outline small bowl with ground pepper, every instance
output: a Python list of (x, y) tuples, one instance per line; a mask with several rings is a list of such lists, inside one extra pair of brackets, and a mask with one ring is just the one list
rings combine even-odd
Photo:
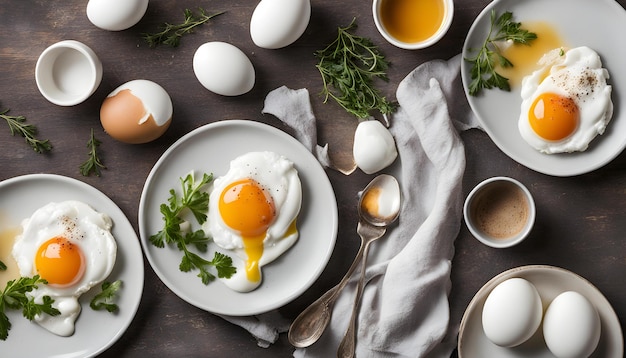
[(466, 225), (474, 237), (486, 245), (496, 248), (510, 247), (519, 243), (525, 239), (531, 231), (535, 220), (536, 210), (532, 194), (522, 183), (512, 178), (500, 176), (487, 179), (480, 183), (471, 191), (466, 199), (463, 210)]

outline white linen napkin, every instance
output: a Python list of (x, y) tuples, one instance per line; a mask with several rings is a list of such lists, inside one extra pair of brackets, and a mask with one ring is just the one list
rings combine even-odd
[[(464, 147), (457, 131), (478, 127), (465, 100), (459, 76), (462, 57), (459, 55), (448, 61), (437, 60), (420, 65), (400, 83), (396, 94), (400, 107), (392, 118), (390, 129), (396, 140), (399, 156), (395, 164), (386, 171), (396, 176), (402, 187), (403, 203), (397, 227), (391, 228), (386, 237), (372, 244), (366, 274), (366, 283), (358, 322), (357, 357), (449, 357), (455, 345), (458, 322), (450, 322), (448, 298), (450, 287), (451, 262), (454, 252), (454, 241), (459, 231), (462, 214), (462, 181), (465, 165)], [(314, 118), (307, 89), (293, 90), (283, 86), (267, 94), (263, 113), (273, 114), (295, 131), (294, 136), (313, 152), (323, 165), (329, 165), (326, 148), (318, 145)], [(358, 274), (356, 273), (335, 304), (330, 325), (318, 342), (306, 349), (296, 349), (294, 357), (324, 357), (336, 356), (336, 350), (345, 332), (353, 303)], [(259, 345), (264, 346), (275, 341), (279, 333), (288, 330), (283, 321), (277, 326), (274, 315), (269, 321), (260, 316), (251, 318), (223, 317), (249, 330), (259, 341)]]

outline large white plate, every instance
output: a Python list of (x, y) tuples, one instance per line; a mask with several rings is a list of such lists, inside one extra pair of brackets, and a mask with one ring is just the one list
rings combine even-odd
[(615, 312), (610, 304), (600, 291), (589, 282), (580, 276), (562, 268), (542, 265), (533, 265), (514, 268), (506, 271), (494, 277), (479, 290), (469, 304), (461, 321), (458, 343), (458, 350), (459, 358), (491, 357), (506, 358), (554, 358), (543, 341), (540, 328), (530, 340), (515, 348), (503, 348), (494, 344), (484, 335), (482, 325), (482, 310), (486, 299), (491, 290), (500, 283), (510, 278), (516, 277), (523, 278), (534, 284), (540, 295), (544, 308), (560, 293), (571, 290), (576, 291), (585, 296), (595, 306), (600, 316), (602, 333), (599, 344), (591, 358), (610, 358), (624, 357), (623, 337), (620, 323)]
[[(252, 315), (278, 308), (299, 296), (318, 278), (326, 265), (334, 248), (338, 222), (336, 197), (326, 174), (313, 155), (294, 138), (282, 131), (264, 124), (246, 120), (227, 120), (206, 125), (191, 132), (180, 139), (169, 148), (157, 162), (148, 177), (142, 193), (139, 211), (139, 230), (144, 251), (152, 267), (161, 280), (178, 296), (189, 303), (210, 312), (237, 316)], [(303, 202), (298, 221), (300, 236), (295, 245), (274, 262), (263, 267), (263, 281), (260, 287), (250, 293), (241, 293), (231, 290), (218, 280), (204, 286), (197, 276), (197, 272), (181, 272), (178, 268), (182, 255), (175, 247), (158, 248), (149, 243), (149, 237), (163, 228), (163, 221), (158, 206), (168, 200), (170, 188), (181, 192), (179, 179), (191, 171), (213, 173), (216, 177), (226, 173), (231, 160), (247, 152), (268, 150), (281, 154), (294, 162), (302, 182)]]
[(0, 341), (0, 351), (9, 352), (11, 357), (33, 357), (66, 358), (91, 357), (103, 352), (121, 337), (135, 316), (140, 302), (144, 284), (144, 275), (143, 258), (138, 238), (130, 223), (119, 207), (104, 194), (93, 187), (78, 180), (62, 176), (49, 174), (31, 174), (10, 179), (0, 182), (0, 212), (6, 222), (19, 226), (21, 220), (30, 216), (40, 207), (51, 202), (58, 202), (68, 200), (77, 200), (87, 203), (97, 211), (105, 213), (111, 217), (113, 224), (112, 232), (117, 241), (118, 249), (115, 266), (107, 281), (123, 280), (123, 285), (118, 297), (119, 310), (115, 315), (105, 311), (94, 311), (88, 305), (93, 296), (100, 291), (100, 286), (95, 287), (80, 298), (82, 311), (76, 322), (76, 331), (71, 337), (59, 337), (21, 317), (21, 312), (10, 310), (8, 315), (12, 325), (8, 338), (5, 342)]
[(615, 106), (615, 114), (604, 135), (596, 137), (586, 152), (547, 155), (536, 151), (521, 138), (517, 125), (521, 102), (519, 85), (509, 93), (498, 89), (484, 90), (480, 96), (470, 96), (467, 92), (468, 85), (471, 80), (469, 63), (462, 61), (462, 78), (467, 98), (471, 107), (485, 130), (494, 142), (505, 154), (526, 167), (545, 174), (557, 176), (572, 176), (592, 171), (606, 164), (620, 154), (626, 145), (626, 114), (622, 108), (626, 94), (626, 68), (622, 63), (626, 55), (626, 46), (620, 46), (617, 42), (617, 35), (626, 32), (626, 12), (615, 0), (496, 0), (487, 6), (477, 18), (470, 29), (463, 48), (463, 55), (468, 56), (468, 49), (477, 49), (487, 36), (490, 24), (490, 13), (493, 8), (499, 14), (508, 11), (512, 11), (515, 21), (544, 21), (551, 24), (570, 47), (585, 46), (596, 49), (611, 77), (609, 81), (613, 88), (612, 100)]

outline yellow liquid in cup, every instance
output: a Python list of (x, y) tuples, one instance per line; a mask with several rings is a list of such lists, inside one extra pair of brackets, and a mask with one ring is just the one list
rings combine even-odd
[(380, 11), (381, 21), (384, 27), (391, 36), (402, 42), (409, 43), (415, 43), (425, 41), (434, 35), (441, 27), (446, 9), (443, 0), (382, 0), (380, 7)]

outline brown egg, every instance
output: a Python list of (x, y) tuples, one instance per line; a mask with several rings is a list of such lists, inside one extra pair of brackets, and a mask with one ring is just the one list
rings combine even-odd
[(125, 143), (138, 144), (150, 142), (160, 137), (170, 125), (173, 111), (171, 99), (167, 93), (160, 85), (148, 80), (133, 80), (122, 85), (109, 94), (103, 102), (100, 111), (100, 119), (105, 132), (115, 139)]

